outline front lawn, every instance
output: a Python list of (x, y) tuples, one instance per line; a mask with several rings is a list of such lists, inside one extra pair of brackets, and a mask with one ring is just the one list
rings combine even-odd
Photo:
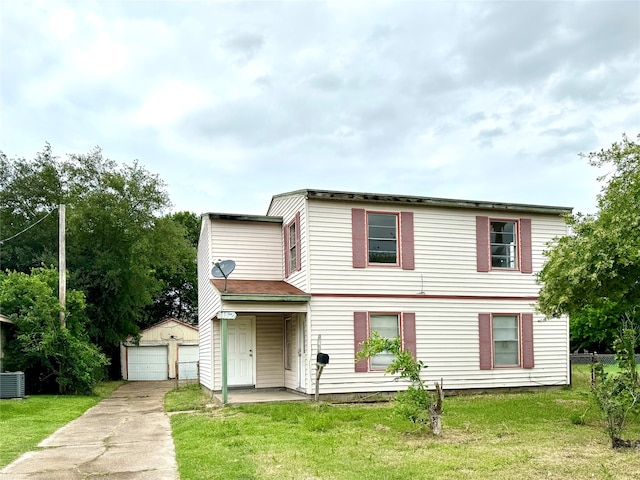
[[(640, 479), (640, 451), (612, 451), (601, 419), (588, 390), (588, 371), (574, 370), (574, 388), (534, 393), (493, 394), (447, 397), (444, 404), (443, 433), (441, 437), (415, 431), (414, 425), (395, 415), (390, 404), (360, 405), (334, 405), (323, 403), (279, 403), (221, 408), (189, 414), (176, 414), (171, 418), (181, 480), (230, 479), (384, 480), (393, 479), (514, 479), (547, 478)], [(629, 434), (634, 438), (640, 438), (640, 426), (636, 420)]]
[(112, 392), (120, 386), (123, 382), (106, 382), (98, 385), (95, 396), (49, 395), (36, 395), (30, 396), (25, 399), (0, 399), (0, 467), (7, 465), (17, 458), (23, 453), (35, 449), (38, 443), (67, 423), (76, 418), (101, 400), (110, 396)]

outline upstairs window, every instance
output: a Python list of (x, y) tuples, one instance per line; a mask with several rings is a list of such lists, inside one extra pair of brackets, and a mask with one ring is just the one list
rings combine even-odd
[(397, 234), (398, 226), (398, 214), (367, 213), (368, 233), (368, 263), (397, 264), (398, 252)]
[(490, 228), (491, 252), (491, 260), (492, 268), (497, 268), (516, 269), (518, 265), (517, 252), (517, 222), (513, 221), (490, 221)]
[(413, 212), (404, 211), (399, 213), (376, 212), (358, 208), (352, 208), (352, 264), (354, 268), (366, 268), (370, 266), (398, 266), (405, 270), (414, 270), (415, 266), (414, 249), (414, 216)]
[(298, 252), (297, 237), (297, 226), (295, 222), (294, 222), (289, 225), (288, 231), (289, 237), (289, 247), (288, 251), (289, 257), (289, 265), (297, 265)]
[(293, 273), (301, 269), (301, 252), (300, 229), (300, 214), (298, 211), (291, 222), (285, 225), (283, 230), (284, 242), (285, 277), (287, 277)]
[(532, 222), (530, 218), (508, 219), (491, 219), (486, 216), (476, 216), (476, 236), (477, 272), (488, 272), (492, 270), (510, 271), (525, 273), (533, 273), (532, 236)]

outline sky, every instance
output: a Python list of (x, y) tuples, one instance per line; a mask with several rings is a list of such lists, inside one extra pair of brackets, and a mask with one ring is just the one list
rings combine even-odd
[(0, 149), (9, 157), (33, 158), (49, 141), (55, 154), (86, 153), (99, 145), (105, 157), (130, 165), (134, 160), (164, 180), (175, 211), (265, 214), (273, 195), (305, 188), (574, 207), (574, 212), (595, 213), (600, 173), (578, 154), (608, 148), (625, 133), (634, 139), (640, 131), (640, 1), (433, 2), (429, 1), (117, 1), (0, 0)]

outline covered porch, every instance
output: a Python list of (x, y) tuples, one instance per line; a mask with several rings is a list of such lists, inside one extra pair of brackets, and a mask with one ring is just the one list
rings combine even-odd
[(213, 397), (222, 400), (223, 385), (222, 366), (224, 361), (222, 349), (223, 333), (223, 321), (226, 328), (227, 404), (258, 403), (265, 401), (299, 401), (307, 398), (295, 393), (306, 394), (309, 388), (308, 327), (307, 317), (310, 295), (283, 281), (234, 280), (230, 279), (226, 281), (215, 279), (211, 281), (219, 293), (221, 302), (220, 311), (235, 318), (229, 319), (214, 317), (212, 328), (214, 339), (213, 364), (214, 382)]
[[(228, 397), (226, 405), (242, 405), (264, 403), (309, 401), (314, 398), (304, 394), (284, 389), (267, 389), (230, 389), (228, 393)], [(223, 404), (222, 394), (219, 392), (215, 392), (212, 398), (216, 404), (221, 405)]]

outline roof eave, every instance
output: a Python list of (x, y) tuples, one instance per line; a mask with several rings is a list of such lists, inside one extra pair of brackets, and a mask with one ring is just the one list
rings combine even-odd
[(512, 211), (558, 215), (564, 215), (572, 212), (574, 207), (525, 204), (483, 201), (466, 200), (429, 197), (371, 193), (305, 189), (276, 195), (272, 197), (272, 201), (277, 198), (294, 195), (303, 195), (308, 199), (331, 201), (339, 201), (396, 204), (407, 204), (419, 206), (431, 206), (435, 207), (486, 210)]
[(301, 303), (305, 303), (309, 301), (311, 297), (310, 295), (287, 295), (265, 294), (241, 294), (221, 293), (221, 300), (228, 302), (268, 302)]

